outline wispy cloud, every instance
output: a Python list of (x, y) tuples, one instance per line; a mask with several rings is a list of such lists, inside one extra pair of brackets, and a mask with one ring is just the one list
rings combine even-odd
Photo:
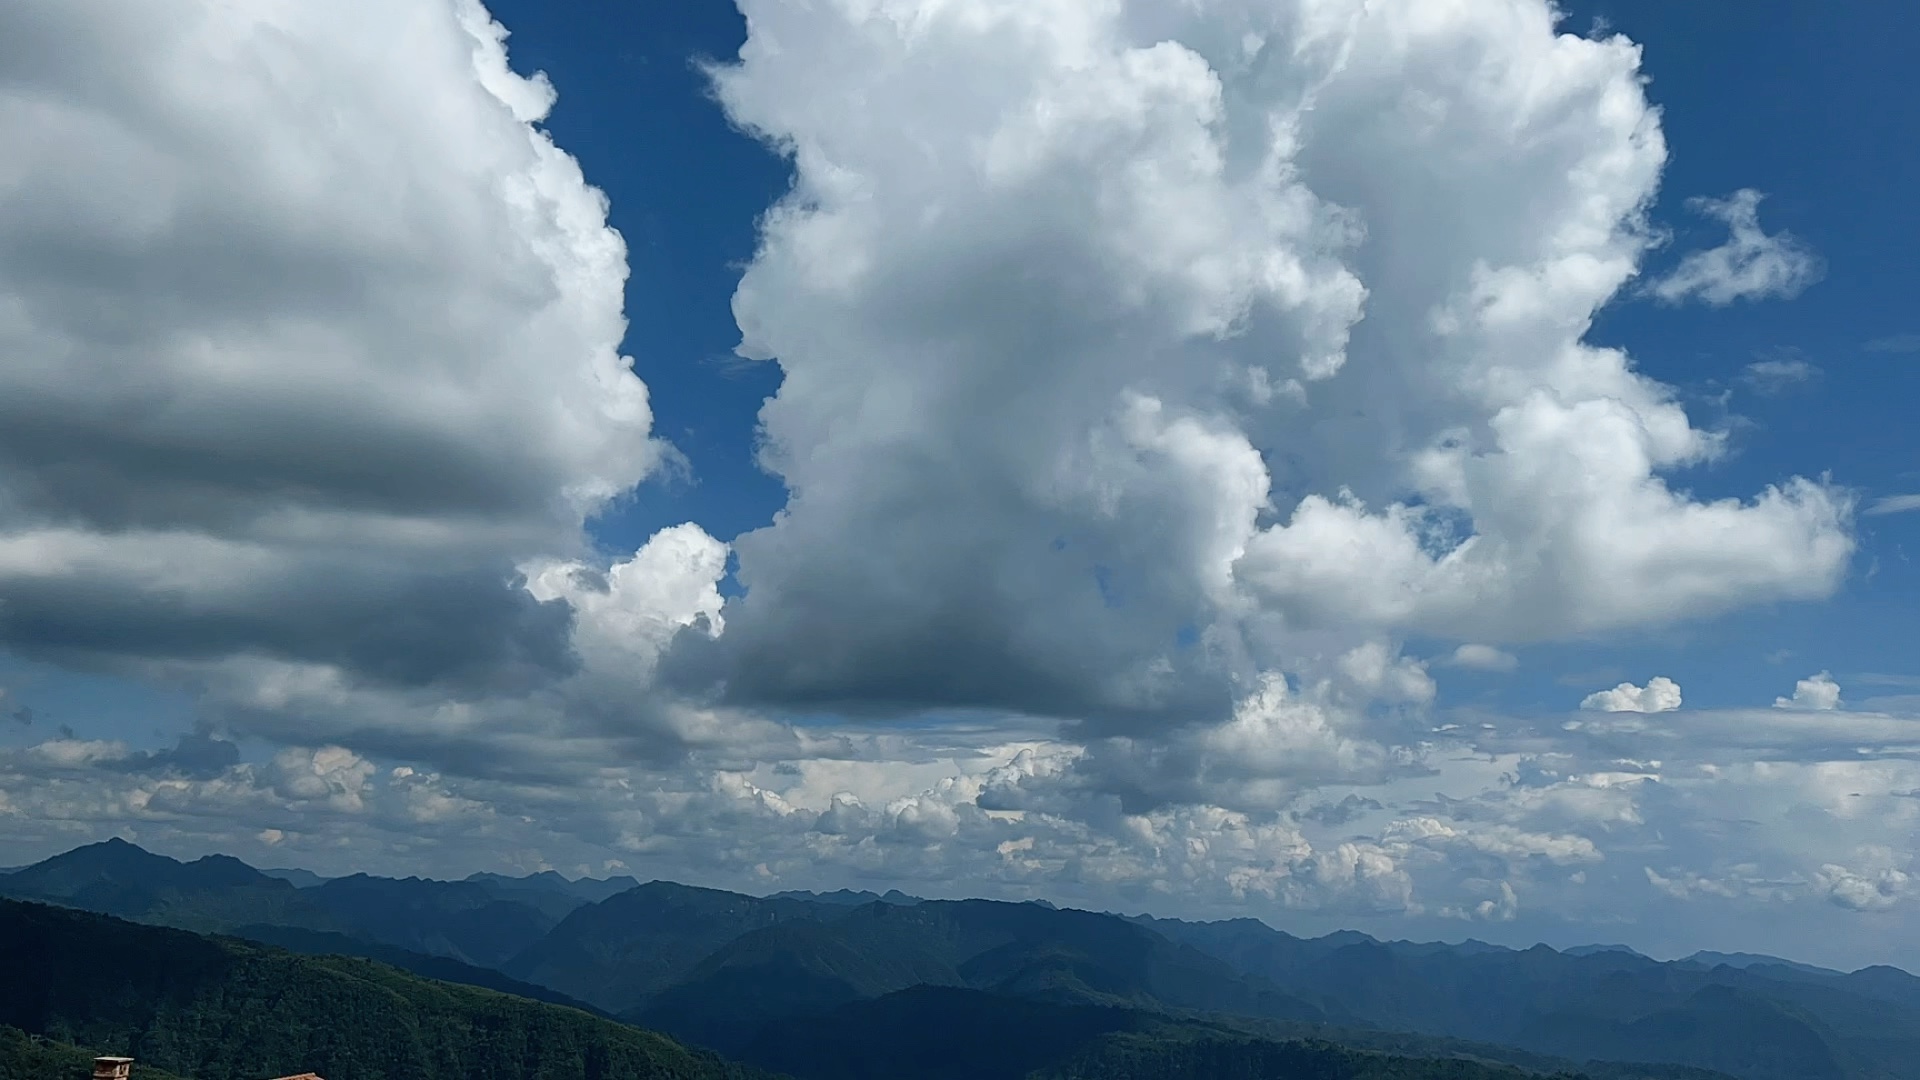
[(1460, 645), (1446, 662), (1450, 666), (1490, 672), (1511, 672), (1517, 668), (1519, 659), (1510, 653), (1487, 645), (1469, 643)]
[(1879, 516), (1920, 510), (1920, 494), (1901, 494), (1880, 497), (1862, 512), (1869, 516)]
[(1822, 369), (1807, 360), (1798, 349), (1787, 348), (1774, 351), (1744, 368), (1741, 378), (1746, 385), (1757, 393), (1772, 395), (1783, 393), (1792, 387), (1812, 381), (1822, 373)]
[(1650, 283), (1649, 292), (1659, 300), (1672, 305), (1694, 298), (1713, 306), (1725, 306), (1739, 300), (1792, 299), (1824, 276), (1824, 263), (1810, 247), (1787, 232), (1767, 234), (1758, 222), (1758, 207), (1764, 196), (1754, 189), (1740, 189), (1725, 199), (1697, 198), (1687, 201), (1689, 210), (1725, 223), (1731, 232), (1728, 241), (1718, 247), (1692, 252), (1669, 274)]
[(1890, 335), (1868, 341), (1861, 347), (1868, 352), (1886, 354), (1909, 354), (1920, 353), (1920, 333), (1909, 332)]

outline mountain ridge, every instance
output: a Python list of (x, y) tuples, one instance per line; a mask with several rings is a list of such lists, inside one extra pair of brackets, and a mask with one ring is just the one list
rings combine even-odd
[(374, 957), (418, 973), (585, 1007), (717, 1048), (745, 1046), (754, 1035), (927, 986), (995, 995), (1043, 1007), (1121, 1008), (1173, 1018), (1208, 1019), (1262, 1037), (1331, 1038), (1357, 1045), (1463, 1054), (1485, 1060), (1583, 1063), (1651, 1059), (1665, 1067), (1710, 1069), (1745, 1080), (1920, 1080), (1920, 978), (1886, 965), (1842, 973), (1756, 954), (1712, 954), (1663, 963), (1621, 946), (1514, 949), (1471, 939), (1460, 943), (1385, 941), (1351, 929), (1303, 939), (1250, 917), (1202, 923), (987, 900), (934, 900), (850, 890), (749, 895), (667, 881), (644, 882), (587, 903), (562, 875), (471, 875), (463, 881), (347, 875), (302, 890), (223, 855), (182, 863), (119, 841), (78, 848), (0, 879), (0, 890), (157, 922), (247, 935), (303, 949)]

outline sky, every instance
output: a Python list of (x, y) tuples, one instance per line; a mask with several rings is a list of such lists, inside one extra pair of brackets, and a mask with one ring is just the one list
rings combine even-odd
[(1915, 299), (1920, 114), (1907, 72), (1920, 17), (1892, 0), (1823, 7), (1768, 0), (1729, 20), (1711, 5), (1523, 0), (712, 0), (683, 4), (447, 0), (115, 1), (0, 7), (0, 503), (0, 866), (116, 835), (181, 858), (226, 851), (258, 865), (455, 877), (476, 871), (629, 874), (745, 890), (886, 888), (1426, 939), (1761, 951), (1845, 967), (1920, 963), (1920, 575), (1920, 317)]

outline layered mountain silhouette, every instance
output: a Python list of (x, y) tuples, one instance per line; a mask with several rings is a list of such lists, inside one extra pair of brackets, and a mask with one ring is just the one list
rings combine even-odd
[[(298, 887), (223, 856), (182, 863), (115, 840), (69, 852), (0, 878), (0, 893), (185, 928), (233, 933), (298, 951), (367, 956), (418, 974), (593, 1009), (755, 1063), (805, 1076), (877, 1075), (914, 1057), (913, 1042), (950, 1038), (957, 1017), (1010, 1030), (1036, 1017), (1054, 1017), (1066, 1032), (1101, 1030), (1060, 1053), (1070, 1057), (1137, 1043), (1192, 1045), (1320, 1039), (1367, 1050), (1614, 1077), (1732, 1076), (1750, 1080), (1920, 1080), (1920, 979), (1888, 966), (1843, 973), (1762, 956), (1707, 954), (1661, 963), (1618, 945), (1567, 950), (1381, 941), (1355, 931), (1302, 939), (1252, 919), (1207, 923), (1063, 910), (1035, 903), (923, 900), (897, 893), (787, 893), (763, 898), (669, 882), (574, 882), (554, 873), (515, 878), (479, 874), (460, 882), (349, 876)], [(837, 1074), (787, 1060), (795, 1045), (825, 1046), (882, 1015), (899, 1052), (840, 1061)], [(1215, 1050), (1172, 1053), (1186, 1068)], [(992, 1069), (1041, 1065), (1012, 1057)]]
[[(112, 1052), (138, 1057), (136, 1080), (256, 1080), (263, 1075), (310, 1070), (343, 1080), (778, 1080), (775, 1074), (675, 1043), (660, 1035), (569, 1009), (418, 978), (363, 959), (303, 957), (231, 938), (214, 938), (43, 905), (0, 900), (0, 971), (35, 971), (36, 978), (0, 981), (0, 1078), (24, 1080), (83, 1074), (90, 1054)], [(1052, 1004), (961, 989), (922, 986), (764, 1027), (747, 1051), (777, 1063), (797, 1080), (1369, 1080), (1522, 1080), (1521, 1070), (1483, 1062), (1374, 1054), (1325, 1043), (1266, 1039), (1223, 1025), (1112, 1007)], [(1695, 1074), (1659, 1070), (1584, 1074), (1596, 1080), (1695, 1080)]]
[(567, 1002), (575, 1001), (545, 987), (516, 982), (493, 968), (541, 938), (604, 883), (547, 882), (508, 878), (454, 882), (350, 876), (299, 887), (285, 877), (259, 871), (233, 858), (217, 855), (183, 863), (117, 839), (79, 848), (0, 877), (0, 895), (49, 902), (166, 926), (237, 934), (302, 952), (366, 956), (432, 977)]

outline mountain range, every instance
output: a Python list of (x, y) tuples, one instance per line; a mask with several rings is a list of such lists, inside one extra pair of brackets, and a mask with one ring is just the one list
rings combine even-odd
[[(426, 978), (465, 984), (621, 1020), (762, 1067), (813, 1080), (855, 1076), (1026, 1076), (1098, 1059), (1104, 1075), (1174, 1076), (1182, 1069), (1243, 1068), (1247, 1077), (1288, 1076), (1280, 1047), (1316, 1046), (1326, 1053), (1376, 1052), (1461, 1064), (1617, 1078), (1737, 1077), (1741, 1080), (1920, 1080), (1920, 979), (1888, 966), (1844, 973), (1763, 956), (1703, 953), (1664, 963), (1619, 946), (1516, 950), (1482, 943), (1386, 942), (1351, 931), (1303, 939), (1253, 919), (1193, 922), (981, 900), (923, 900), (898, 893), (788, 893), (758, 897), (667, 882), (474, 875), (461, 882), (264, 872), (222, 855), (185, 863), (109, 840), (0, 876), (0, 894), (190, 930), (228, 934), (306, 954), (355, 956)], [(1026, 1038), (1020, 1054), (987, 1037), (967, 1074), (938, 1071), (967, 1056), (952, 1050), (915, 1066), (916, 1056), (966, 1033), (1028, 1029), (1059, 1034)]]

